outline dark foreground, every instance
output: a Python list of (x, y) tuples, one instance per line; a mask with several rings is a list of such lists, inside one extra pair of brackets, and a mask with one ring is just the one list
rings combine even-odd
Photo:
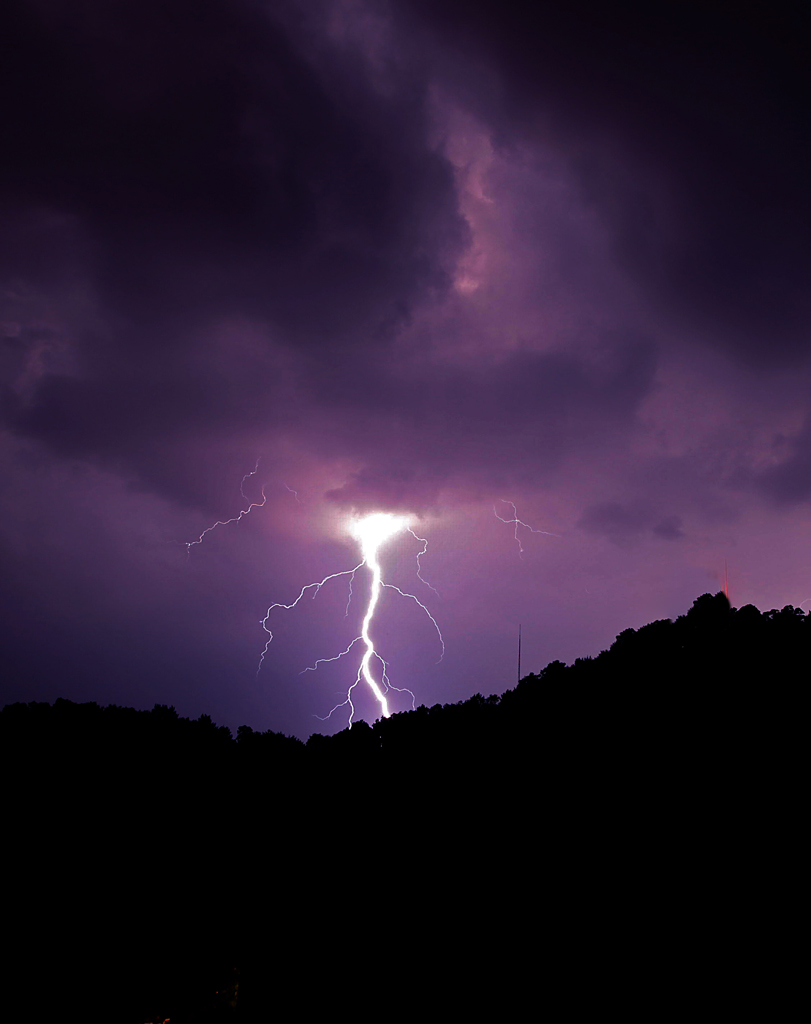
[(724, 595), (704, 596), (686, 616), (622, 634), (608, 652), (568, 667), (555, 663), (504, 695), (427, 709), (307, 742), (242, 728), (236, 738), (204, 717), (192, 723), (165, 707), (146, 712), (71, 703), (10, 705), (0, 715), (4, 761), (6, 888), (5, 1004), (10, 1020), (53, 1021), (72, 1019), (126, 1024), (249, 1021), (344, 1015), (364, 1019), (411, 1016), (521, 1019), (529, 1012), (570, 1020), (595, 1011), (644, 1018), (669, 1013), (725, 1013), (737, 1001), (773, 1014), (787, 996), (793, 956), (781, 940), (796, 897), (794, 876), (802, 817), (798, 798), (811, 621), (799, 611), (730, 610)]

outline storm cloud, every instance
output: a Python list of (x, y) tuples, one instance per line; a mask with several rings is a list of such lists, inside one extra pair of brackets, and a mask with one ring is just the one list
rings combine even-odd
[[(266, 637), (257, 624), (270, 604), (352, 561), (344, 522), (354, 512), (384, 509), (413, 513), (428, 539), (449, 654), (440, 669), (422, 650), (424, 624), (390, 608), (386, 635), (400, 668), (428, 703), (507, 686), (515, 622), (530, 623), (527, 651), (538, 662), (596, 652), (621, 629), (681, 611), (719, 579), (726, 558), (735, 603), (782, 604), (808, 596), (796, 546), (804, 544), (809, 494), (809, 118), (802, 81), (808, 35), (805, 17), (792, 5), (651, 5), (325, 0), (310, 4), (214, 0), (167, 4), (40, 1), (7, 3), (0, 26), (0, 381), (3, 481), (0, 493), (10, 699), (75, 695), (145, 705), (152, 700), (305, 735), (341, 683), (338, 676), (300, 686), (300, 669), (348, 641), (326, 594), (284, 628), (259, 681), (254, 668)], [(262, 506), (190, 550), (187, 543), (253, 501)], [(507, 500), (537, 536), (492, 514)], [(415, 584), (407, 545), (391, 570)]]

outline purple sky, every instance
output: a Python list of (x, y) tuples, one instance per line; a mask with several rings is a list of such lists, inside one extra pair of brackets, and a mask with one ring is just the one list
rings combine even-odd
[[(811, 121), (805, 100), (809, 33), (799, 5), (512, 3), (464, 0), (193, 0), (9, 0), (0, 19), (0, 294), (2, 701), (66, 698), (145, 707), (173, 703), (181, 714), (302, 735), (345, 727), (345, 713), (319, 724), (355, 676), (357, 656), (299, 675), (306, 666), (340, 651), (358, 632), (369, 580), (360, 572), (348, 616), (345, 578), (269, 621), (275, 637), (257, 678), (267, 606), (292, 602), (303, 585), (357, 564), (357, 544), (345, 530), (352, 511), (407, 510), (430, 545), (421, 567), (438, 596), (416, 579), (417, 542), (406, 533), (381, 552), (387, 579), (424, 600), (443, 630), (445, 659), (431, 623), (414, 603), (385, 591), (373, 631), (394, 682), (430, 706), (514, 686), (519, 621), (525, 671), (599, 652), (624, 628), (684, 613), (698, 594), (721, 589), (726, 559), (733, 605), (811, 605), (808, 532), (811, 491), (811, 198)], [(235, 517), (244, 493), (265, 506), (186, 549), (212, 522)], [(521, 530), (521, 558), (505, 500), (540, 534)], [(366, 689), (356, 699), (358, 718), (374, 719), (377, 705)]]

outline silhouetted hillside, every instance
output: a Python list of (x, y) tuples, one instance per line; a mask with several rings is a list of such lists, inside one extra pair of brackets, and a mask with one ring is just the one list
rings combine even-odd
[[(603, 901), (630, 869), (629, 848), (647, 852), (632, 868), (643, 879), (666, 851), (684, 862), (669, 882), (672, 899), (690, 899), (692, 844), (698, 836), (707, 849), (731, 849), (757, 814), (780, 816), (790, 792), (777, 781), (798, 776), (801, 675), (811, 644), (811, 617), (791, 607), (762, 614), (752, 606), (732, 610), (724, 594), (706, 594), (683, 616), (622, 632), (608, 651), (568, 666), (556, 661), (505, 693), (406, 713), (307, 742), (242, 726), (235, 737), (204, 715), (194, 722), (159, 704), (151, 712), (70, 702), (13, 704), (0, 713), (8, 832), (13, 856), (9, 883), (24, 907), (14, 923), (24, 1007), (33, 1021), (93, 1003), (91, 1018), (114, 1022), (256, 1020), (306, 1004), (311, 1013), (328, 1012), (351, 973), (360, 969), (366, 999), (385, 994), (384, 981), (360, 968), (349, 936), (375, 919), (373, 949), (390, 965), (416, 954), (410, 930), (418, 930), (417, 955), (475, 981), (477, 948), (487, 929), (504, 929), (511, 900), (552, 921), (557, 899)], [(535, 953), (506, 935), (497, 953), (518, 964)], [(419, 1003), (421, 983), (414, 981), (409, 996)]]

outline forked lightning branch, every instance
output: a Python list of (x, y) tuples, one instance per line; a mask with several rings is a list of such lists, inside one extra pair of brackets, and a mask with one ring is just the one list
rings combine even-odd
[[(359, 544), (361, 559), (353, 568), (329, 574), (319, 581), (305, 585), (291, 604), (276, 602), (269, 606), (261, 622), (267, 638), (256, 670), (259, 677), (274, 637), (270, 625), (271, 617), (276, 610), (292, 611), (308, 593), (314, 599), (325, 585), (340, 578), (348, 577), (349, 591), (347, 605), (347, 614), (353, 597), (353, 585), (360, 570), (367, 569), (369, 576), (369, 594), (360, 632), (345, 649), (330, 657), (316, 659), (314, 664), (303, 669), (301, 674), (317, 670), (319, 665), (341, 660), (362, 643), (363, 653), (353, 680), (348, 687), (344, 698), (325, 716), (316, 716), (325, 721), (341, 708), (348, 708), (348, 726), (352, 725), (356, 710), (353, 698), (356, 688), (363, 683), (371, 692), (383, 717), (390, 717), (389, 693), (393, 691), (409, 695), (413, 710), (417, 701), (409, 688), (393, 686), (388, 674), (388, 664), (375, 646), (372, 634), (372, 626), (382, 590), (386, 588), (415, 603), (427, 615), (436, 631), (441, 647), (440, 662), (445, 652), (445, 644), (438, 623), (425, 604), (415, 596), (384, 580), (379, 555), (381, 548), (397, 534), (407, 532), (423, 546), (416, 555), (417, 575), (420, 582), (436, 593), (435, 589), (421, 575), (421, 557), (427, 553), (427, 540), (417, 535), (412, 528), (413, 517), (382, 512), (376, 512), (350, 520), (347, 531)], [(235, 517), (217, 522), (205, 530), (196, 540), (186, 543), (187, 553), (194, 546), (202, 543), (207, 534), (217, 527), (239, 522), (255, 508), (262, 508), (268, 500), (262, 487), (262, 502), (252, 502)], [(518, 518), (515, 503), (502, 499), (513, 509), (513, 517), (507, 520), (494, 509), (497, 519), (515, 526), (515, 538), (521, 556), (524, 551), (518, 534), (519, 525), (534, 533), (547, 533), (532, 527)], [(245, 482), (258, 473), (258, 460), (254, 470), (243, 477), (240, 489), (244, 500), (249, 501), (244, 491)], [(284, 484), (285, 488), (299, 500), (297, 493)]]
[(343, 706), (349, 709), (348, 723), (350, 728), (356, 711), (353, 696), (356, 687), (363, 681), (372, 692), (383, 717), (390, 717), (388, 694), (391, 690), (410, 695), (412, 710), (416, 702), (411, 690), (394, 686), (388, 676), (388, 664), (375, 648), (370, 630), (383, 587), (388, 588), (413, 601), (424, 611), (436, 629), (442, 650), (440, 658), (444, 655), (445, 645), (437, 622), (426, 606), (414, 595), (384, 581), (378, 555), (381, 546), (397, 534), (406, 530), (424, 545), (418, 556), (418, 575), (421, 580), (419, 560), (427, 549), (427, 541), (416, 535), (410, 527), (410, 517), (383, 513), (375, 513), (352, 520), (348, 531), (359, 542), (362, 561), (351, 569), (328, 575), (321, 581), (304, 586), (295, 600), (291, 604), (274, 603), (268, 609), (261, 623), (268, 636), (259, 664), (257, 676), (274, 637), (268, 623), (274, 609), (290, 610), (296, 607), (308, 591), (312, 590), (314, 599), (325, 584), (340, 577), (349, 576), (351, 601), (352, 585), (359, 570), (367, 568), (371, 576), (368, 602), (359, 635), (340, 653), (332, 657), (319, 659), (303, 672), (316, 670), (320, 664), (339, 660), (350, 653), (356, 645), (362, 643), (364, 650), (355, 678), (347, 690), (345, 698), (321, 719), (327, 719)]

